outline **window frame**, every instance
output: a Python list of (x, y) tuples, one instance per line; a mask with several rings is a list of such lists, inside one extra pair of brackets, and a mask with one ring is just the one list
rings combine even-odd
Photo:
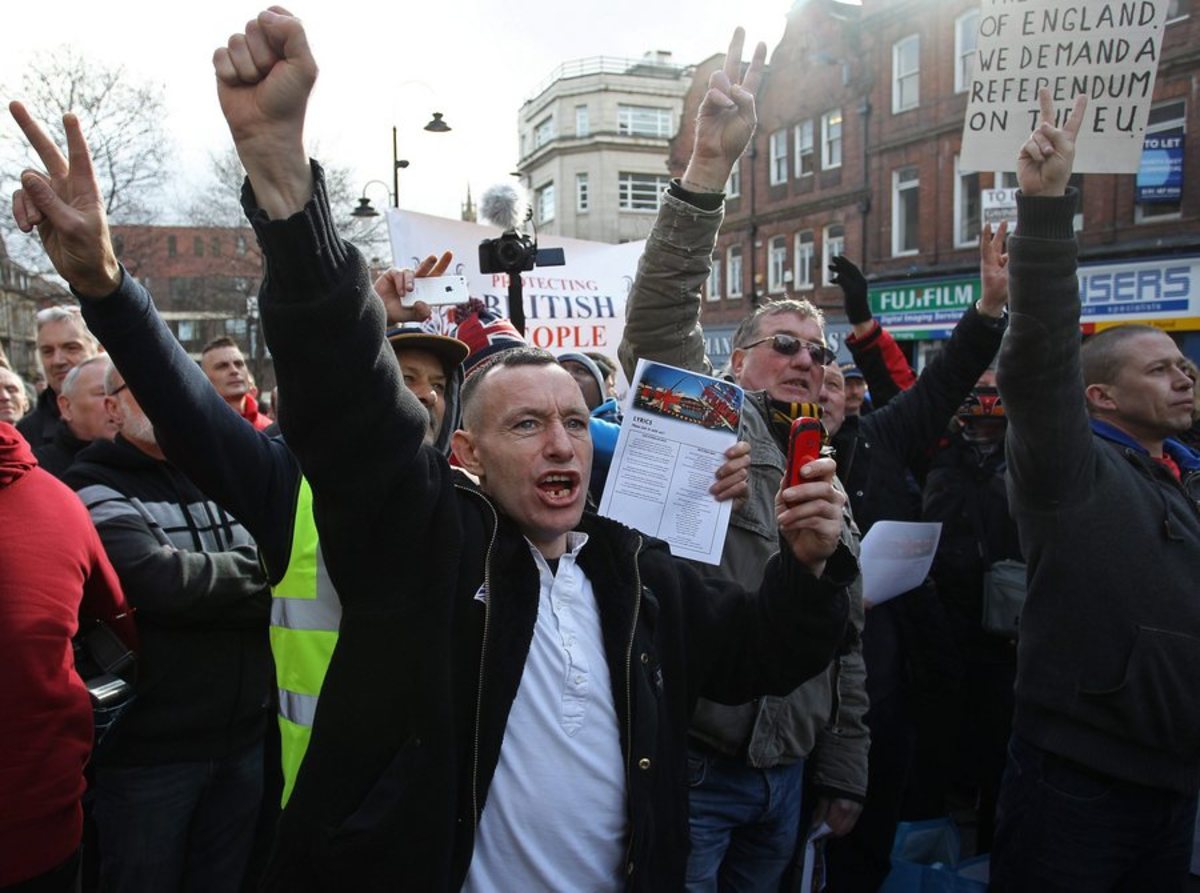
[[(962, 93), (969, 90), (973, 79), (974, 65), (977, 56), (979, 23), (981, 15), (980, 9), (974, 8), (965, 11), (955, 19), (955, 43), (954, 56), (955, 74), (954, 93)], [(964, 49), (968, 33), (973, 40), (974, 45), (969, 49)], [(965, 26), (973, 18), (974, 26), (968, 30)]]
[[(843, 157), (842, 145), (844, 137), (844, 120), (841, 107), (824, 112), (821, 119), (822, 145), (822, 170), (830, 170), (841, 166)], [(836, 135), (831, 137), (830, 131), (836, 126)], [(836, 162), (833, 158), (835, 145), (836, 147)], [(836, 116), (836, 124), (832, 119)]]
[[(845, 248), (845, 225), (839, 221), (825, 225), (822, 230), (822, 249), (827, 262), (822, 264), (822, 285), (827, 286), (833, 285), (832, 278), (832, 273), (829, 269), (828, 261), (838, 254), (844, 254)], [(837, 235), (833, 234), (832, 230), (841, 230)]]
[[(968, 248), (979, 244), (980, 233), (982, 233), (982, 185), (979, 181), (980, 171), (969, 172), (960, 170), (960, 157), (956, 154), (954, 158), (954, 196), (953, 232), (955, 248)], [(976, 177), (976, 235), (971, 238), (963, 239), (964, 209), (963, 204), (964, 192), (964, 180), (971, 177)]]
[[(794, 237), (794, 273), (793, 277), (794, 287), (798, 290), (811, 290), (814, 286), (813, 270), (816, 255), (815, 232), (810, 229), (797, 232)], [(802, 269), (802, 262), (807, 264), (807, 269)], [(806, 245), (808, 250), (803, 250)]]
[[(618, 210), (622, 212), (637, 213), (657, 213), (661, 205), (663, 191), (670, 185), (670, 175), (628, 171), (620, 171), (617, 178), (618, 198)], [(646, 190), (635, 188), (635, 179), (643, 181), (650, 179), (654, 179), (654, 200), (653, 207), (646, 203)]]
[(787, 269), (788, 239), (785, 233), (770, 237), (767, 244), (768, 293), (777, 294), (784, 292), (787, 281), (786, 273)]
[[(914, 33), (898, 40), (892, 44), (892, 114), (902, 113), (920, 106), (920, 33)], [(916, 49), (915, 66), (911, 70), (901, 71), (901, 65), (905, 48), (915, 43)], [(914, 95), (908, 104), (903, 104), (904, 84), (915, 79)]]
[(771, 133), (768, 138), (769, 178), (769, 185), (778, 185), (787, 184), (789, 165), (788, 152), (788, 133), (786, 128), (781, 128)]
[[(628, 103), (618, 103), (617, 109), (618, 135), (647, 138), (668, 139), (673, 136), (673, 111), (668, 107), (636, 105)], [(635, 127), (638, 115), (644, 115), (652, 112), (656, 125), (652, 128)]]
[[(905, 165), (892, 171), (892, 224), (891, 239), (892, 257), (905, 257), (920, 254), (919, 241), (919, 232), (914, 235), (915, 248), (902, 248), (901, 231), (901, 192), (914, 193), (917, 201), (916, 218), (919, 225), (920, 213), (919, 199), (920, 183), (920, 170), (918, 165)], [(915, 175), (910, 178), (900, 179), (906, 171), (916, 171)], [(903, 235), (908, 235), (906, 229)]]
[[(814, 120), (810, 118), (795, 125), (794, 129), (795, 155), (794, 176), (798, 179), (814, 175), (816, 168), (816, 157), (814, 141), (815, 136)], [(808, 170), (804, 170), (806, 159)]]
[(726, 294), (729, 299), (744, 297), (743, 284), (743, 247), (739, 244), (729, 246), (726, 250)]
[[(553, 221), (557, 215), (555, 181), (549, 180), (534, 190), (534, 203), (536, 215), (536, 224), (541, 225)], [(546, 215), (547, 195), (549, 196), (549, 216)]]

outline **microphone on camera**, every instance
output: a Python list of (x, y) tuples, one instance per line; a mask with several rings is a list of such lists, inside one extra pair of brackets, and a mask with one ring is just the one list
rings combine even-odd
[(497, 184), (484, 191), (480, 202), (479, 215), (488, 222), (506, 231), (515, 230), (525, 221), (527, 213), (527, 202), (525, 196), (513, 186), (508, 184)]

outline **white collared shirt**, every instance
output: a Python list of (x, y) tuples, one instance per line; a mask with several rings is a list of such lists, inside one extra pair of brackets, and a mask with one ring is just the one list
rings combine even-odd
[(472, 893), (509, 890), (619, 890), (623, 885), (622, 865), (627, 825), (625, 774), (611, 680), (605, 654), (598, 609), (590, 582), (575, 561), (587, 540), (586, 533), (572, 532), (554, 575), (542, 554), (529, 544), (541, 578), (537, 618), (521, 681), (508, 718), (497, 765), (477, 832), (473, 857), (463, 889)]

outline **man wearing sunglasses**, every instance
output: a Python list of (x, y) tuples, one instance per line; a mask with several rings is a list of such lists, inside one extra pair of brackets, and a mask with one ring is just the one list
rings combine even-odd
[[(853, 828), (866, 790), (869, 736), (863, 720), (868, 705), (859, 635), (864, 621), (860, 582), (850, 590), (852, 627), (831, 667), (784, 698), (771, 697), (732, 707), (701, 700), (689, 728), (690, 838), (687, 890), (716, 890), (718, 885), (757, 890), (776, 890), (792, 856), (799, 831), (801, 793), (807, 760), (820, 797), (815, 813), (841, 835)], [(684, 177), (670, 184), (628, 301), (624, 338), (617, 354), (630, 375), (639, 357), (712, 374), (699, 321), (700, 295), (722, 214), (724, 184), (755, 128), (754, 94), (762, 63), (758, 56), (744, 75), (732, 51), (724, 70), (715, 73), (699, 110), (693, 153)], [(735, 335), (730, 369), (737, 383), (748, 390), (740, 439), (750, 443), (749, 495), (734, 508), (720, 567), (705, 570), (752, 587), (762, 579), (768, 559), (780, 549), (773, 502), (784, 470), (787, 432), (804, 403), (817, 404), (832, 351), (826, 348), (821, 310), (806, 301), (786, 300), (763, 305), (741, 324)], [(849, 511), (844, 512), (841, 540), (857, 554), (859, 540)]]

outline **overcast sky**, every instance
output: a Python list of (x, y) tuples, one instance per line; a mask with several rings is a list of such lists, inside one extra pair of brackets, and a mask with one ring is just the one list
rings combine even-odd
[[(445, 0), (382, 3), (357, 0), (310, 2), (289, 7), (303, 18), (321, 71), (309, 114), (307, 137), (327, 160), (351, 168), (358, 184), (376, 179), (391, 183), (391, 125), (400, 127), (400, 155), (412, 163), (401, 175), (400, 205), (409, 209), (456, 218), (468, 181), (476, 197), (490, 184), (506, 181), (516, 162), (518, 110), (536, 85), (563, 61), (598, 55), (638, 58), (647, 50), (671, 50), (675, 62), (691, 65), (725, 49), (734, 25), (744, 24), (748, 42), (764, 40), (772, 50), (782, 35), (790, 0), (765, 0), (662, 2), (658, 0), (584, 0), (580, 2)], [(46, 0), (4, 3), (5, 54), (0, 55), (0, 85), (19, 87), (21, 68), (56, 46), (70, 43), (98, 61), (125, 65), (132, 76), (164, 84), (176, 164), (185, 183), (203, 180), (207, 154), (230, 144), (217, 104), (211, 66), (211, 52), (258, 11), (255, 6), (229, 0), (165, 5), (147, 0)], [(433, 111), (442, 111), (453, 132), (436, 136), (421, 129)], [(383, 189), (374, 185), (368, 192), (377, 207), (384, 201)], [(17, 130), (5, 113), (2, 127)], [(173, 220), (168, 207), (160, 220)]]

